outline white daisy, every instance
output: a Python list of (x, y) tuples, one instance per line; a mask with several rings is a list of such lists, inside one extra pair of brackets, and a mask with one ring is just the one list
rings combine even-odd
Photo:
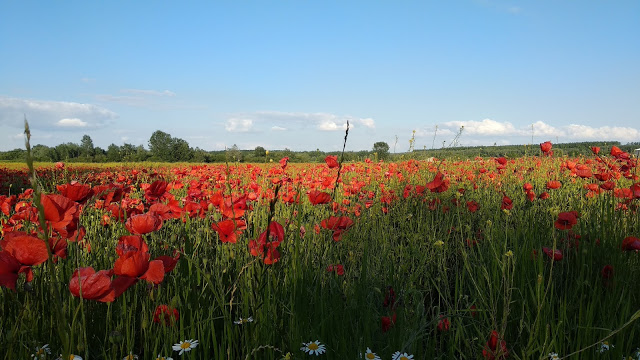
[[(72, 354), (69, 356), (69, 360), (83, 360), (82, 357), (81, 357), (77, 355)], [(62, 355), (60, 355), (60, 357), (55, 360), (63, 360)]]
[(159, 353), (157, 357), (155, 360), (173, 360), (173, 358), (169, 357), (165, 357), (160, 355)]
[(364, 359), (367, 360), (381, 360), (381, 358), (376, 354), (371, 351), (370, 348), (367, 348), (365, 353), (364, 355)]
[(606, 341), (599, 343), (599, 348), (597, 348), (597, 350), (599, 353), (603, 353), (609, 350), (615, 346), (613, 345), (611, 345)]
[(405, 352), (406, 353), (400, 353), (402, 352), (398, 351), (394, 353), (392, 357), (392, 360), (411, 360), (413, 359), (413, 355), (410, 355)]
[(31, 355), (32, 358), (39, 359), (43, 359), (45, 358), (47, 354), (51, 354), (51, 351), (48, 344), (46, 344), (41, 347), (36, 347), (35, 349), (35, 353)]
[(559, 360), (559, 355), (556, 353), (553, 352), (549, 353), (549, 360)]
[(247, 318), (239, 318), (239, 320), (234, 321), (234, 324), (241, 325), (248, 323), (250, 323), (254, 321), (252, 317), (251, 316)]
[(137, 360), (138, 358), (138, 356), (137, 355), (133, 355), (131, 351), (128, 355), (123, 358), (123, 360)]
[(198, 344), (198, 340), (197, 340), (189, 339), (191, 340), (180, 341), (182, 342), (173, 345), (172, 348), (175, 351), (179, 351), (179, 355), (181, 355), (185, 352), (191, 351), (192, 349), (196, 348)]
[(310, 355), (317, 355), (315, 356), (322, 354), (326, 351), (326, 349), (325, 345), (320, 343), (319, 340), (318, 340), (307, 343), (303, 343), (303, 347), (299, 349)]

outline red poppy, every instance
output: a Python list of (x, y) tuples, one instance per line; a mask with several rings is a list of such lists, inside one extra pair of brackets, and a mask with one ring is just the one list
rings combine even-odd
[(153, 232), (159, 230), (163, 224), (162, 219), (153, 213), (145, 213), (131, 216), (125, 223), (125, 227), (133, 234), (141, 235)]
[(449, 187), (449, 180), (444, 178), (444, 174), (442, 174), (439, 170), (433, 180), (425, 185), (431, 192), (445, 192)]
[(628, 153), (625, 152), (616, 146), (612, 146), (610, 153), (613, 157), (618, 158), (628, 158)]
[(321, 226), (326, 229), (333, 230), (333, 241), (340, 241), (342, 233), (352, 227), (354, 223), (350, 218), (345, 216), (337, 217), (332, 216), (327, 219), (321, 220)]
[(324, 160), (329, 168), (336, 168), (340, 165), (339, 164), (337, 160), (337, 156), (333, 155), (327, 155)]
[(161, 323), (167, 326), (172, 326), (176, 324), (179, 319), (179, 314), (178, 309), (172, 308), (165, 304), (157, 306), (154, 312), (153, 321), (155, 323)]
[(113, 270), (115, 274), (121, 276), (146, 280), (155, 284), (158, 284), (162, 282), (165, 274), (163, 261), (158, 260), (149, 261), (150, 257), (150, 254), (142, 251), (132, 251), (126, 253), (115, 261)]
[(344, 275), (344, 266), (340, 264), (335, 264), (337, 265), (329, 265), (326, 270), (328, 271), (326, 272), (333, 272), (335, 271), (337, 275), (342, 276)]
[(63, 237), (67, 237), (76, 230), (79, 219), (79, 206), (77, 202), (72, 201), (64, 196), (55, 194), (50, 194), (41, 196), (41, 202), (44, 208), (45, 218), (48, 221), (52, 228), (59, 232)]
[[(508, 350), (506, 346), (506, 341), (501, 339), (499, 334), (497, 331), (493, 330), (490, 337), (485, 346), (482, 353), (484, 358), (490, 360), (507, 358), (509, 354)], [(498, 349), (498, 344), (500, 346)]]
[(69, 182), (71, 183), (56, 186), (58, 191), (64, 196), (70, 200), (75, 201), (79, 203), (83, 203), (87, 200), (93, 195), (93, 191), (89, 185), (82, 184), (75, 181)]
[(121, 236), (118, 241), (116, 245), (116, 251), (119, 257), (124, 256), (127, 252), (134, 251), (148, 252), (148, 247), (144, 240), (141, 236), (137, 235), (130, 235), (126, 236)]
[(467, 201), (466, 205), (467, 205), (468, 210), (472, 213), (475, 213), (479, 208), (479, 204), (475, 201)]
[(523, 186), (524, 191), (527, 192), (532, 191), (533, 189), (533, 185), (529, 183), (525, 183)]
[(115, 300), (115, 291), (112, 285), (111, 277), (112, 275), (112, 270), (102, 270), (97, 272), (91, 267), (86, 267), (75, 270), (69, 283), (69, 289), (73, 296), (80, 297), (80, 291), (82, 291), (82, 298), (90, 300), (95, 300), (101, 302), (111, 302)]
[(177, 264), (180, 257), (180, 253), (176, 251), (176, 255), (173, 257), (165, 255), (159, 256), (153, 260), (158, 260), (163, 262), (165, 274), (169, 273), (170, 272), (174, 269)]
[(593, 154), (598, 155), (600, 151), (600, 147), (594, 146), (593, 147), (592, 145), (591, 150), (593, 153)]
[(323, 192), (316, 190), (312, 190), (308, 192), (308, 197), (311, 203), (311, 204), (315, 205), (322, 204), (326, 204), (330, 202), (331, 200), (331, 195), (325, 192)]
[(502, 199), (501, 208), (503, 210), (510, 210), (513, 208), (513, 204), (511, 199), (508, 196), (504, 195)]
[(385, 294), (385, 298), (383, 302), (383, 307), (388, 307), (391, 309), (395, 309), (396, 295), (394, 290), (390, 285), (387, 289), (387, 293)]
[(388, 331), (395, 323), (397, 319), (397, 318), (395, 311), (391, 317), (385, 316), (381, 317), (381, 325), (382, 331), (383, 333)]
[(279, 162), (281, 166), (283, 169), (286, 168), (287, 165), (289, 160), (289, 157), (283, 157), (283, 158), (279, 160)]
[(258, 256), (262, 257), (265, 264), (273, 264), (280, 260), (280, 254), (277, 248), (284, 239), (284, 230), (283, 226), (276, 222), (271, 222), (268, 229), (269, 235), (269, 239), (267, 239), (267, 231), (262, 232), (259, 236), (257, 240), (250, 240), (248, 246), (252, 256)]
[(614, 271), (613, 266), (609, 265), (605, 265), (601, 271), (601, 275), (604, 280), (607, 280), (613, 277)]
[(563, 259), (563, 255), (560, 249), (555, 249), (553, 250), (549, 248), (545, 247), (542, 248), (543, 251), (547, 256), (555, 261), (560, 261)]
[(631, 236), (627, 236), (623, 241), (622, 246), (622, 250), (627, 251), (639, 251), (640, 249), (640, 239), (636, 237)]
[(167, 182), (161, 180), (157, 180), (149, 185), (145, 190), (145, 197), (148, 202), (152, 202), (162, 200), (160, 199), (165, 199), (171, 195), (167, 190), (168, 186)]
[(29, 266), (25, 266), (20, 263), (13, 255), (6, 251), (2, 251), (0, 254), (0, 286), (3, 286), (15, 291), (19, 273), (25, 273), (27, 277), (27, 282), (30, 282), (33, 278), (32, 270)]
[(635, 183), (631, 185), (629, 189), (631, 191), (633, 198), (637, 199), (640, 198), (640, 183)]
[(0, 247), (2, 247), (3, 251), (8, 253), (16, 259), (21, 265), (32, 266), (44, 263), (48, 258), (48, 252), (46, 243), (41, 239), (23, 232), (16, 231), (5, 233), (4, 238), (0, 242)]
[(554, 180), (550, 180), (552, 181), (548, 181), (546, 187), (551, 190), (552, 189), (559, 189), (562, 185), (560, 181)]
[(540, 144), (540, 148), (543, 153), (548, 153), (550, 152), (552, 148), (552, 144), (550, 141), (546, 141), (546, 142)]
[(448, 318), (442, 315), (441, 315), (437, 325), (437, 327), (440, 332), (449, 331), (450, 327), (450, 322)]
[(558, 214), (558, 217), (554, 224), (555, 228), (561, 230), (566, 230), (570, 229), (577, 224), (577, 219), (579, 216), (576, 211), (571, 211), (569, 212), (562, 212)]
[(212, 229), (218, 233), (220, 240), (224, 243), (228, 242), (232, 243), (236, 243), (237, 239), (237, 235), (240, 235), (245, 228), (246, 230), (246, 223), (242, 220), (224, 220), (217, 223), (212, 223)]

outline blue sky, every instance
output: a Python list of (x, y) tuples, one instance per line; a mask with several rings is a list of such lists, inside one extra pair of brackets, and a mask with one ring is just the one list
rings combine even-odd
[(459, 145), (524, 144), (533, 143), (596, 140), (640, 141), (640, 1), (517, 1), (495, 0), (410, 1), (129, 1), (20, 1), (0, 0), (0, 151), (24, 147), (22, 116), (26, 115), (32, 127), (33, 142), (52, 146), (64, 142), (79, 143), (84, 133), (91, 136), (95, 145), (105, 148), (111, 143), (145, 145), (153, 132), (159, 129), (205, 150), (218, 150), (227, 147), (305, 150), (340, 150), (346, 122), (351, 121), (347, 150), (369, 150), (376, 141), (385, 141), (399, 152), (407, 150), (414, 129), (417, 148), (448, 146), (461, 126), (465, 126)]

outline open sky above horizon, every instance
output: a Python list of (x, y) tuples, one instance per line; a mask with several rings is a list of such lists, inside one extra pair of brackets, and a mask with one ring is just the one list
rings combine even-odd
[(156, 129), (185, 140), (193, 147), (216, 151), (237, 144), (240, 149), (254, 148), (333, 151), (341, 148), (346, 120), (351, 124), (346, 150), (370, 150), (374, 142), (385, 141), (399, 152), (407, 150), (414, 129), (416, 149), (448, 146), (462, 125), (461, 146), (532, 143), (599, 140), (640, 141), (640, 1), (545, 1), (469, 0), (439, 1), (104, 1), (9, 1), (0, 1), (0, 151), (24, 147), (23, 120), (26, 115), (33, 132), (32, 144), (56, 145), (65, 142), (79, 143), (84, 133), (91, 136), (95, 145), (106, 149), (110, 143), (145, 145)]

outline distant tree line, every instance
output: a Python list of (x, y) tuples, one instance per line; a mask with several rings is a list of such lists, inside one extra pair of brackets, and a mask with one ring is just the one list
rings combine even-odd
[[(290, 162), (322, 162), (327, 155), (340, 155), (342, 152), (325, 152), (318, 149), (311, 151), (293, 151), (289, 149), (267, 151), (264, 147), (260, 146), (250, 150), (240, 149), (236, 144), (227, 150), (211, 151), (190, 147), (187, 141), (173, 136), (157, 129), (151, 136), (148, 142), (148, 149), (141, 145), (134, 145), (126, 143), (122, 145), (111, 144), (105, 149), (94, 146), (93, 141), (89, 135), (84, 135), (79, 144), (70, 142), (51, 147), (44, 145), (36, 145), (32, 147), (32, 154), (35, 161), (48, 162), (141, 162), (145, 161), (162, 162), (186, 162), (203, 163), (240, 162), (255, 163), (275, 161), (287, 156)], [(379, 141), (373, 144), (372, 150), (350, 151), (344, 153), (344, 161), (362, 161), (368, 158), (374, 161), (383, 160), (396, 161), (410, 159), (446, 158), (461, 159), (479, 157), (515, 157), (540, 155), (539, 145), (516, 145), (464, 147), (460, 146), (437, 149), (417, 149), (403, 153), (389, 153), (390, 147), (386, 142)], [(630, 153), (640, 146), (640, 141), (622, 145), (617, 141), (595, 141), (589, 142), (553, 144), (555, 156), (574, 156), (590, 154), (590, 148), (595, 145), (608, 150), (613, 144)], [(26, 150), (21, 149), (0, 152), (0, 160), (25, 162)]]

